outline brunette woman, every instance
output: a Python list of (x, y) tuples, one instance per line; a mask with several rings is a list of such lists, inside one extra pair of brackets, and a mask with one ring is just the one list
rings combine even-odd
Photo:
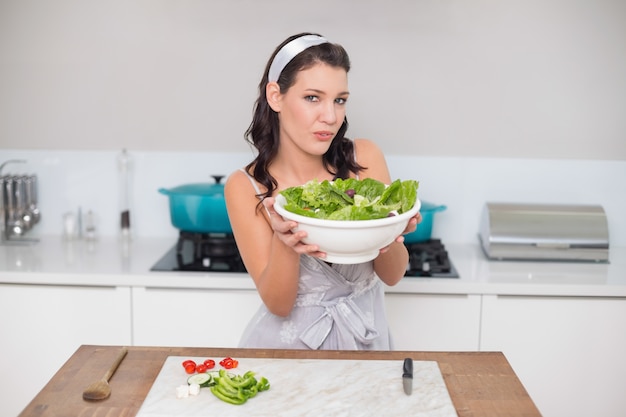
[[(260, 83), (253, 119), (245, 136), (257, 151), (256, 158), (244, 168), (231, 174), (224, 188), (230, 222), (240, 253), (261, 297), (263, 304), (248, 326), (239, 345), (243, 347), (302, 349), (358, 349), (385, 350), (393, 348), (384, 308), (384, 285), (395, 285), (404, 275), (408, 261), (408, 254), (401, 235), (389, 246), (381, 249), (379, 256), (372, 261), (356, 265), (330, 264), (324, 261), (325, 255), (317, 246), (303, 243), (304, 231), (292, 233), (295, 222), (286, 221), (273, 211), (274, 196), (285, 188), (301, 185), (312, 179), (323, 180), (352, 177), (362, 179), (368, 177), (387, 183), (392, 182), (384, 156), (376, 143), (363, 139), (351, 140), (345, 137), (347, 129), (346, 106), (350, 93), (348, 87), (349, 57), (343, 47), (316, 34), (304, 33), (288, 38), (276, 48), (267, 65)], [(421, 218), (418, 213), (409, 223), (404, 233), (412, 232)]]

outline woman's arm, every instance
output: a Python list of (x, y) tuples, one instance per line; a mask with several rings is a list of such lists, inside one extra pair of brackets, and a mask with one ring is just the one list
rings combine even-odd
[[(374, 261), (374, 269), (377, 274), (384, 283), (388, 285), (395, 285), (401, 280), (405, 273), (409, 258), (407, 250), (403, 243), (404, 238), (401, 234), (392, 244), (387, 247), (382, 249), (380, 254)], [(381, 150), (375, 143), (368, 140), (360, 139), (355, 140), (356, 153), (359, 164), (367, 168), (360, 174), (360, 178), (373, 178), (387, 184), (391, 183), (391, 179), (385, 158)], [(421, 219), (421, 215), (419, 213), (409, 221), (409, 223), (403, 234), (409, 233), (415, 230), (416, 226)]]
[(272, 210), (273, 198), (267, 198), (264, 202), (272, 216), (268, 216), (267, 210), (263, 207), (259, 210), (257, 205), (259, 201), (249, 180), (243, 172), (237, 170), (228, 179), (225, 185), (225, 197), (229, 218), (240, 254), (248, 272), (254, 281), (260, 296), (269, 311), (279, 316), (287, 316), (293, 307), (297, 294), (299, 275), (300, 253), (316, 253), (318, 247), (304, 244), (299, 241), (307, 234), (304, 232), (290, 233), (296, 223), (284, 220)]

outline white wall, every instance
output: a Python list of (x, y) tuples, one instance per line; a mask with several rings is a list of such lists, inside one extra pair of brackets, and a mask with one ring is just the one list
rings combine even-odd
[(391, 155), (626, 160), (626, 2), (619, 0), (440, 0), (349, 1), (319, 0), (314, 3), (288, 0), (120, 0), (98, 1), (66, 0), (0, 0), (0, 149), (114, 150), (247, 152), (242, 136), (249, 122), (259, 77), (273, 48), (287, 36), (302, 31), (317, 31), (346, 46), (354, 63), (349, 82), (352, 94), (349, 106), (350, 135), (375, 139)]
[[(446, 210), (435, 215), (433, 235), (451, 243), (476, 243), (481, 211), (486, 201), (579, 204), (598, 204), (603, 206), (608, 216), (611, 246), (626, 246), (626, 200), (624, 196), (624, 180), (626, 176), (626, 161), (609, 161), (546, 159), (447, 157), (423, 157), (400, 155), (391, 155), (387, 158), (392, 178), (413, 179), (420, 180), (419, 198), (423, 200), (448, 206)], [(63, 229), (62, 214), (67, 211), (77, 212), (79, 206), (84, 214), (90, 209), (96, 214), (98, 235), (114, 236), (119, 230), (119, 179), (116, 160), (118, 151), (76, 151), (0, 150), (0, 160), (22, 158), (28, 160), (27, 164), (6, 166), (7, 172), (20, 173), (37, 173), (40, 179), (40, 204), (43, 220), (28, 234), (33, 235), (61, 235)], [(157, 190), (195, 182), (213, 182), (209, 175), (218, 174), (227, 175), (250, 161), (251, 153), (179, 152), (149, 152), (130, 152), (134, 162), (133, 177), (132, 226), (134, 235), (146, 237), (172, 237), (173, 243), (179, 231), (170, 224), (168, 199)]]
[(118, 226), (116, 154), (125, 146), (136, 157), (135, 232), (143, 236), (176, 235), (169, 222), (167, 202), (157, 188), (207, 180), (210, 174), (228, 174), (250, 160), (252, 154), (243, 140), (262, 70), (274, 47), (287, 36), (302, 31), (317, 31), (346, 46), (351, 56), (349, 119), (351, 136), (374, 138), (387, 153), (393, 177), (419, 179), (423, 199), (448, 205), (448, 211), (438, 214), (434, 232), (450, 242), (475, 241), (479, 211), (486, 200), (603, 204), (609, 217), (612, 244), (626, 245), (624, 184), (626, 169), (626, 2), (622, 0), (392, 0), (319, 0), (314, 3), (285, 0), (90, 0), (0, 0), (0, 163), (11, 158), (28, 159), (28, 165), (6, 169), (37, 173), (40, 177), (43, 220), (32, 233), (60, 234), (64, 211), (95, 210), (101, 235), (115, 234)]

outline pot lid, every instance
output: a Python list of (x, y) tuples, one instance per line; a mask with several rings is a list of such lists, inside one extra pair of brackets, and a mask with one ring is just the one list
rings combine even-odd
[(193, 184), (186, 184), (182, 185), (169, 189), (160, 189), (158, 190), (166, 194), (187, 195), (207, 196), (211, 196), (218, 195), (223, 196), (224, 186), (220, 184), (197, 183)]
[(159, 192), (170, 195), (185, 195), (208, 196), (219, 196), (223, 197), (224, 191), (224, 185), (220, 183), (223, 176), (213, 176), (216, 182), (217, 183), (193, 183), (180, 185), (176, 187), (168, 189), (163, 188), (159, 189)]
[(433, 203), (422, 201), (420, 209), (420, 212), (428, 212), (432, 211), (436, 212), (443, 211), (447, 208), (445, 205), (438, 205)]

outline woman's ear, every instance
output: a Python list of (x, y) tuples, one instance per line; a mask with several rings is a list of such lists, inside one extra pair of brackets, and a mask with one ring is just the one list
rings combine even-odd
[(280, 112), (281, 106), (281, 99), (282, 95), (281, 94), (279, 85), (275, 82), (269, 82), (266, 86), (266, 98), (269, 105), (276, 113)]

